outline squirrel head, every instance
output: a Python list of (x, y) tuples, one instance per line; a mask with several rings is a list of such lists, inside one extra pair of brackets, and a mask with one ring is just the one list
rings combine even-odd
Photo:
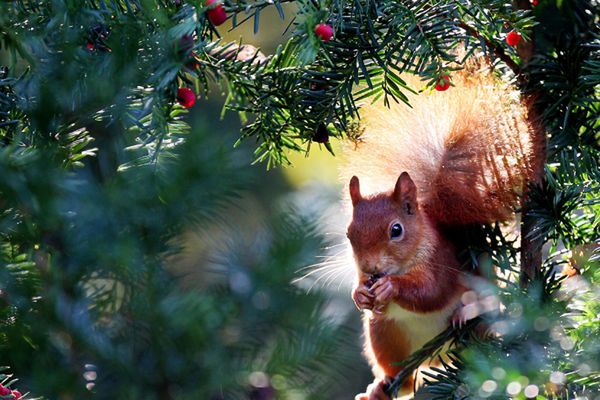
[(354, 255), (358, 268), (365, 274), (371, 275), (378, 274), (401, 274), (407, 272), (414, 263), (418, 254), (423, 235), (424, 218), (418, 207), (416, 186), (407, 172), (403, 172), (399, 177), (392, 192), (382, 193), (367, 197), (361, 196), (359, 179), (354, 175), (351, 180), (349, 188), (353, 209), (353, 215), (347, 234), (353, 249)]

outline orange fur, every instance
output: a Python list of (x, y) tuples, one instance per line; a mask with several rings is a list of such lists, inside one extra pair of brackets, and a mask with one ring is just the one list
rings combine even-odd
[[(529, 117), (526, 105), (520, 100), (519, 93), (510, 86), (497, 81), (489, 72), (479, 71), (475, 73), (461, 72), (452, 76), (453, 87), (444, 92), (432, 92), (408, 96), (412, 109), (403, 104), (394, 104), (389, 109), (378, 103), (361, 108), (365, 133), (358, 145), (347, 145), (340, 176), (347, 183), (353, 174), (360, 178), (363, 195), (389, 191), (393, 181), (404, 171), (408, 172), (418, 188), (418, 200), (436, 222), (451, 225), (473, 223), (486, 223), (509, 218), (517, 204), (524, 182), (530, 181), (537, 168), (540, 144), (532, 142), (535, 125)], [(402, 76), (411, 85), (418, 88), (421, 84), (416, 77)]]
[[(350, 180), (349, 196), (353, 211), (348, 233), (358, 271), (357, 284), (352, 294), (358, 308), (372, 311), (365, 316), (366, 353), (378, 383), (398, 373), (400, 367), (394, 366), (442, 330), (460, 305), (460, 297), (469, 287), (458, 258), (454, 235), (462, 226), (508, 220), (518, 206), (522, 190), (540, 169), (541, 144), (534, 142), (536, 125), (530, 121), (526, 107), (512, 87), (498, 82), (486, 71), (456, 73), (451, 79), (455, 86), (446, 92), (432, 92), (408, 97), (413, 109), (398, 104), (389, 109), (379, 104), (368, 106), (362, 110), (366, 132), (357, 146), (346, 148), (342, 176), (346, 182)], [(372, 392), (358, 398), (381, 399), (381, 384), (374, 385)], [(405, 77), (415, 87), (416, 78)]]
[(401, 367), (397, 365), (398, 361), (407, 358), (410, 354), (409, 350), (410, 346), (409, 340), (406, 335), (393, 321), (386, 319), (365, 319), (365, 329), (366, 339), (369, 344), (366, 348), (370, 350), (368, 355), (370, 359), (374, 360), (374, 367), (379, 369), (376, 375), (379, 379), (387, 376), (393, 376), (401, 371)]

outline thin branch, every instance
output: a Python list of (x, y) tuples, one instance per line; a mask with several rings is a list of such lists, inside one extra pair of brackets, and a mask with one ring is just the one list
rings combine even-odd
[(437, 356), (440, 352), (442, 348), (446, 343), (450, 342), (450, 346), (456, 346), (465, 343), (467, 337), (473, 333), (475, 328), (481, 321), (478, 317), (469, 321), (460, 328), (449, 327), (428, 342), (415, 352), (407, 359), (399, 363), (403, 368), (394, 378), (391, 382), (386, 385), (386, 393), (391, 396), (395, 396), (404, 383), (414, 372), (418, 368), (425, 362)]
[(487, 47), (493, 50), (494, 54), (510, 68), (514, 72), (516, 76), (521, 76), (522, 72), (520, 67), (504, 50), (504, 49), (493, 42), (486, 37), (482, 35), (476, 30), (474, 28), (463, 22), (459, 22), (458, 26), (465, 30), (469, 34), (474, 37), (478, 38), (482, 38)]
[(244, 2), (228, 4), (230, 3), (225, 3), (225, 9), (230, 13), (236, 13), (234, 14), (244, 13), (249, 14), (247, 18), (235, 24), (234, 28), (242, 24), (250, 18), (254, 17), (254, 13), (250, 13), (251, 10), (261, 10), (268, 7), (280, 5), (286, 3), (294, 3), (298, 0), (279, 0), (276, 2), (269, 0), (265, 0), (263, 1), (259, 1), (252, 3), (248, 3)]
[[(523, 191), (523, 205), (521, 215), (521, 265), (520, 284), (524, 287), (533, 279), (538, 276), (542, 263), (542, 247), (544, 243), (544, 238), (540, 236), (536, 236), (534, 232), (536, 225), (535, 217), (529, 215), (531, 207), (529, 192), (534, 185), (540, 185), (544, 178), (544, 165), (546, 161), (546, 140), (544, 127), (537, 121), (531, 121), (533, 128), (532, 139), (537, 159), (535, 161), (533, 166), (534, 170), (534, 178), (533, 182), (526, 182)], [(535, 51), (535, 38), (532, 31), (530, 40), (518, 46), (517, 51), (523, 63), (528, 63)], [(529, 0), (515, 0), (515, 6), (520, 9), (528, 10), (532, 8)], [(534, 114), (541, 115), (540, 110), (532, 110)], [(536, 97), (538, 93), (531, 93), (532, 97)], [(530, 108), (535, 106), (530, 103)]]

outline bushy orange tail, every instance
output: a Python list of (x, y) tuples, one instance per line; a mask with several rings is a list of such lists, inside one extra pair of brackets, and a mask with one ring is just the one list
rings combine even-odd
[[(403, 104), (393, 104), (390, 110), (380, 102), (364, 107), (361, 113), (365, 132), (360, 143), (346, 146), (342, 174), (343, 182), (349, 182), (351, 175), (360, 177), (361, 187), (364, 194), (390, 191), (402, 171), (408, 171), (417, 186), (420, 206), (435, 220), (442, 224), (459, 225), (470, 223), (485, 223), (508, 219), (518, 204), (524, 183), (532, 179), (540, 165), (541, 145), (533, 142), (535, 127), (518, 92), (510, 86), (498, 81), (486, 70), (458, 72), (452, 78), (453, 87), (444, 92), (433, 91), (409, 96), (411, 108)], [(423, 85), (416, 77), (404, 77), (412, 87), (418, 88)]]

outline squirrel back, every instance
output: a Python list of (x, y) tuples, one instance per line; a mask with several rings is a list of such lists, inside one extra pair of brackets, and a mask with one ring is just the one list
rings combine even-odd
[[(345, 158), (341, 169), (343, 182), (349, 182), (352, 175), (359, 176), (362, 195), (368, 195), (390, 191), (401, 172), (408, 172), (416, 186), (418, 203), (430, 218), (440, 224), (451, 226), (507, 220), (517, 206), (524, 184), (530, 181), (539, 169), (541, 146), (533, 140), (536, 127), (528, 113), (528, 108), (514, 88), (499, 81), (486, 69), (471, 71), (467, 69), (456, 73), (452, 77), (453, 87), (444, 92), (433, 91), (408, 96), (411, 107), (394, 103), (388, 108), (379, 103), (363, 107), (361, 124), (366, 130), (357, 144), (346, 145)], [(402, 76), (412, 88), (422, 85), (416, 76)]]

